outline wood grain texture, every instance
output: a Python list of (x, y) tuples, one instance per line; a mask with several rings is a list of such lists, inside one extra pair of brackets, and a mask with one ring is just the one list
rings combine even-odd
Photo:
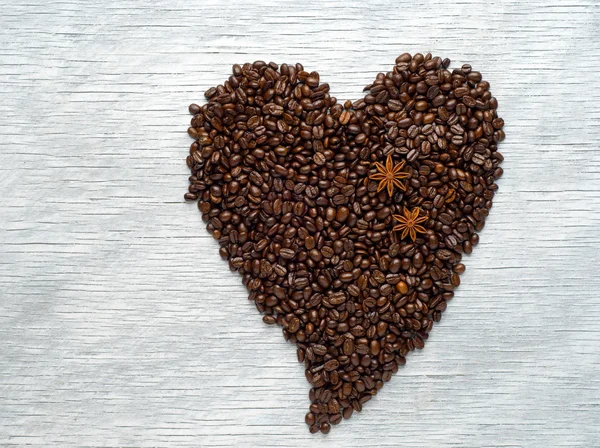
[[(217, 0), (156, 2), (116, 1), (0, 0), (0, 437), (1, 447), (283, 447), (301, 446), (460, 447), (600, 447), (600, 273), (600, 95), (596, 80), (600, 62), (600, 5), (597, 0), (329, 1), (241, 1)], [(362, 412), (325, 435), (310, 435), (303, 421), (308, 404), (308, 385), (292, 346), (284, 342), (280, 330), (263, 325), (236, 273), (232, 275), (218, 256), (218, 245), (207, 233), (196, 208), (181, 199), (187, 187), (187, 105), (229, 75), (231, 64), (259, 59), (301, 63), (318, 71), (340, 100), (355, 99), (379, 71), (389, 71), (397, 54), (427, 50), (453, 60), (453, 67), (469, 62), (490, 82), (506, 125), (504, 176), (479, 247), (467, 260), (461, 286), (423, 351), (409, 356), (407, 364)]]

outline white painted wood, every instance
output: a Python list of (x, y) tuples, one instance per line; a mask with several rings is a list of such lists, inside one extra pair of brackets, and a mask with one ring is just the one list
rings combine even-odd
[[(600, 66), (600, 5), (596, 0), (428, 1), (241, 1), (217, 0), (156, 2), (47, 0), (1, 1), (0, 8), (0, 447), (225, 447), (335, 446), (422, 447), (592, 447), (600, 445), (600, 276), (598, 272), (600, 241), (600, 98), (597, 77)], [(259, 59), (303, 63), (308, 69), (318, 69), (340, 100), (359, 98), (363, 87), (403, 52), (430, 51), (453, 60), (454, 67), (468, 61), (490, 81), (506, 123), (505, 173), (479, 247), (466, 261), (467, 269), (457, 294), (423, 351), (409, 356), (407, 365), (362, 412), (325, 435), (310, 435), (303, 421), (308, 405), (308, 384), (292, 347), (284, 342), (279, 329), (265, 326), (250, 303), (237, 275), (231, 274), (217, 255), (217, 244), (206, 232), (196, 208), (181, 199), (187, 187), (187, 104), (201, 100), (203, 91), (227, 78), (231, 64)]]

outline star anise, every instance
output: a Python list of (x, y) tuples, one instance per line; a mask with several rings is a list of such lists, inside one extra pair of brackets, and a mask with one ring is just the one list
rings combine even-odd
[(393, 215), (393, 218), (397, 220), (399, 224), (393, 227), (393, 231), (402, 231), (401, 239), (403, 239), (409, 234), (414, 243), (416, 239), (416, 233), (426, 233), (426, 229), (418, 224), (425, 222), (428, 218), (425, 216), (419, 217), (420, 211), (419, 207), (414, 208), (411, 213), (405, 206), (404, 208), (403, 215)]
[(387, 191), (390, 197), (392, 196), (394, 187), (395, 186), (401, 190), (405, 191), (405, 187), (400, 180), (410, 177), (408, 173), (401, 171), (405, 164), (404, 160), (394, 166), (391, 155), (390, 153), (387, 157), (385, 166), (375, 161), (375, 166), (378, 172), (369, 176), (370, 180), (380, 181), (377, 191), (378, 192), (387, 187)]

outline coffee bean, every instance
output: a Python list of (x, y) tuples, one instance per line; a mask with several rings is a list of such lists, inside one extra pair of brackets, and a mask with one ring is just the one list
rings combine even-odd
[(327, 349), (326, 346), (320, 344), (316, 344), (312, 346), (313, 353), (318, 356), (322, 356), (326, 354), (327, 353)]
[(339, 118), (339, 120), (340, 124), (344, 125), (348, 124), (352, 116), (351, 112), (347, 110), (344, 110), (341, 114)]
[[(402, 54), (391, 72), (379, 74), (367, 87), (363, 99), (338, 103), (316, 72), (308, 72), (301, 64), (281, 65), (260, 61), (234, 66), (227, 82), (206, 91), (207, 104), (188, 106), (192, 117), (188, 133), (194, 141), (185, 160), (192, 173), (185, 199), (196, 202), (208, 229), (220, 245), (219, 253), (240, 275), (265, 323), (282, 327), (285, 338), (297, 346), (297, 359), (305, 364), (305, 376), (312, 385), (310, 411), (304, 418), (311, 432), (325, 432), (363, 407), (403, 364), (409, 351), (423, 348), (434, 322), (439, 322), (466, 266), (460, 260), (476, 246), (497, 189), (496, 180), (503, 174), (498, 143), (504, 139), (504, 122), (497, 114), (498, 103), (480, 74), (465, 63), (460, 69), (448, 70), (451, 61), (427, 54)], [(372, 175), (379, 171), (374, 162), (385, 166), (388, 155), (407, 177), (389, 193)], [(416, 239), (393, 230), (405, 207), (423, 217)]]
[(334, 359), (327, 361), (324, 365), (324, 367), (325, 371), (329, 371), (327, 372), (337, 369), (339, 366), (339, 362), (335, 359)]
[(336, 292), (331, 294), (328, 299), (331, 304), (335, 306), (345, 302), (347, 298), (345, 293), (340, 291), (341, 292)]
[(349, 356), (350, 355), (354, 352), (354, 341), (351, 339), (345, 339), (343, 345), (343, 352), (344, 354)]
[(402, 281), (401, 281), (396, 284), (396, 288), (400, 294), (407, 294), (409, 289), (406, 283)]
[[(340, 414), (338, 409), (338, 412), (334, 413), (331, 413), (331, 414), (329, 418), (329, 423), (335, 425), (339, 424), (342, 420), (342, 414)], [(339, 409), (339, 405), (338, 408)]]
[(334, 253), (333, 249), (330, 247), (326, 246), (322, 248), (321, 251), (322, 256), (329, 259), (333, 257)]
[(291, 319), (288, 325), (287, 330), (291, 333), (295, 333), (299, 330), (300, 326), (300, 320), (295, 317)]
[(293, 249), (285, 248), (283, 249), (281, 249), (280, 254), (281, 257), (285, 259), (293, 259), (295, 255), (295, 251)]

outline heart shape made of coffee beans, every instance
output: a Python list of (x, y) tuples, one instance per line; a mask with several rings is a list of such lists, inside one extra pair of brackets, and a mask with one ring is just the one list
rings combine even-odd
[(378, 74), (374, 82), (366, 86), (364, 99), (340, 104), (329, 93), (329, 85), (320, 82), (319, 73), (305, 71), (303, 66), (260, 62), (233, 65), (233, 73), (225, 83), (206, 91), (207, 104), (188, 107), (193, 116), (188, 133), (195, 140), (186, 161), (192, 172), (187, 200), (196, 200), (208, 230), (220, 244), (220, 254), (234, 271), (238, 271), (265, 323), (281, 325), (285, 339), (296, 344), (298, 360), (305, 365), (306, 378), (312, 386), (309, 395), (311, 404), (305, 420), (312, 432), (329, 432), (330, 428), (362, 408), (405, 363), (405, 356), (415, 348), (422, 349), (434, 322), (439, 321), (466, 267), (461, 263), (462, 253), (471, 253), (491, 207), (503, 159), (496, 146), (504, 137), (503, 120), (497, 116), (497, 102), (480, 74), (468, 65), (449, 71), (449, 60), (426, 54), (402, 54), (390, 72)]

